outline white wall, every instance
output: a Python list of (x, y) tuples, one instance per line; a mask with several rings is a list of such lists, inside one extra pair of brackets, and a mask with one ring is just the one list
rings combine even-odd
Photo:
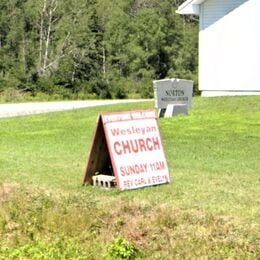
[(205, 91), (260, 91), (260, 28), (260, 0), (208, 0), (201, 5), (200, 12), (200, 39), (199, 50), (200, 54), (199, 61), (199, 82), (200, 90)]

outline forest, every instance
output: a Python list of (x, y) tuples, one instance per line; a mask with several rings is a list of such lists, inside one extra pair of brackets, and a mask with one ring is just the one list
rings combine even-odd
[(198, 94), (197, 85), (198, 49), (198, 18), (178, 15), (175, 10), (184, 0), (40, 0), (0, 0), (0, 96), (13, 91), (34, 96), (43, 93), (50, 95), (58, 95), (64, 98), (148, 98), (153, 96), (153, 80), (173, 77), (178, 78), (192, 79), (195, 83), (194, 92)]

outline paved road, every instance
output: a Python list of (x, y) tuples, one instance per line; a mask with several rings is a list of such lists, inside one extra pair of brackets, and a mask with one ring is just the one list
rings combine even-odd
[(150, 101), (146, 99), (132, 99), (130, 100), (99, 100), (77, 101), (70, 101), (48, 102), (27, 103), (9, 104), (0, 104), (0, 118), (20, 116), (45, 113), (60, 111), (78, 109), (82, 108), (99, 106), (116, 104), (125, 103), (141, 102)]

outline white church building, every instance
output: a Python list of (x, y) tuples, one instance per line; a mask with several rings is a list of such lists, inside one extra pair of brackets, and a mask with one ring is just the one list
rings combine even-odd
[(202, 92), (202, 96), (248, 95), (260, 95), (260, 4), (260, 0), (187, 0), (178, 8), (177, 13), (185, 15), (198, 15), (200, 19), (199, 42), (199, 88)]

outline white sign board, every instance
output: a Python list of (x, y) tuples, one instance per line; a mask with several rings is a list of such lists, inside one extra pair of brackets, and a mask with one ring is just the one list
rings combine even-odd
[(155, 107), (158, 108), (162, 109), (166, 109), (169, 104), (186, 104), (188, 108), (188, 111), (191, 107), (192, 96), (193, 88), (193, 81), (189, 80), (177, 79), (171, 79), (159, 80), (153, 81), (154, 88), (155, 102)]
[(169, 172), (162, 143), (157, 121), (156, 112), (153, 110), (141, 111), (123, 112), (111, 114), (106, 114), (101, 116), (104, 127), (107, 144), (112, 163), (114, 174), (117, 181), (117, 185), (120, 190), (134, 189), (149, 186), (167, 183), (170, 183)]

